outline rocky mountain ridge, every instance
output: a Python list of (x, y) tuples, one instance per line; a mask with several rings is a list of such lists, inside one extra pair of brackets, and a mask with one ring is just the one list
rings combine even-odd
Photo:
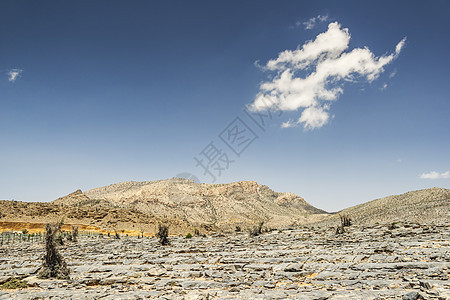
[(158, 223), (163, 222), (171, 225), (172, 234), (192, 232), (195, 227), (203, 232), (216, 231), (234, 231), (237, 226), (245, 230), (264, 220), (267, 228), (285, 228), (308, 224), (323, 226), (335, 226), (339, 224), (340, 215), (349, 215), (355, 224), (369, 224), (399, 221), (429, 222), (450, 221), (450, 189), (436, 188), (414, 191), (399, 195), (382, 198), (348, 208), (337, 213), (328, 213), (311, 205), (301, 197), (291, 193), (280, 193), (253, 181), (243, 181), (224, 184), (198, 184), (191, 180), (172, 178), (174, 179), (142, 182), (127, 181), (97, 188), (83, 192), (79, 190), (48, 203), (9, 201), (0, 201), (0, 223), (21, 222), (37, 224), (54, 221), (63, 218), (67, 224), (82, 224), (109, 231), (122, 230), (135, 233), (144, 231), (150, 234), (154, 233)]
[(236, 227), (248, 228), (263, 220), (268, 227), (275, 228), (283, 228), (321, 219), (328, 215), (328, 213), (312, 206), (302, 198), (292, 193), (278, 193), (265, 186), (252, 181), (244, 181), (225, 184), (198, 184), (191, 180), (172, 178), (174, 179), (143, 182), (122, 182), (103, 187), (96, 188), (85, 192), (78, 190), (66, 196), (57, 199), (50, 203), (32, 203), (3, 201), (4, 213), (10, 212), (0, 221), (41, 222), (46, 222), (64, 217), (66, 222), (96, 226), (108, 230), (120, 229), (150, 232), (154, 232), (158, 222), (162, 222), (170, 224), (174, 232), (192, 231), (194, 227), (204, 231), (218, 230), (234, 231)]
[(348, 208), (321, 220), (318, 223), (325, 225), (339, 224), (340, 215), (346, 215), (351, 217), (354, 223), (361, 224), (365, 224), (397, 222), (409, 221), (419, 223), (441, 223), (450, 222), (450, 189), (434, 188), (412, 191), (398, 195), (394, 195), (374, 200)]
[(86, 198), (93, 201), (108, 203), (115, 206), (132, 208), (146, 214), (150, 214), (164, 218), (169, 216), (197, 227), (214, 227), (231, 229), (237, 226), (245, 226), (249, 224), (264, 221), (271, 226), (288, 226), (294, 223), (304, 223), (309, 218), (327, 215), (325, 211), (315, 208), (300, 197), (292, 193), (278, 193), (265, 186), (252, 181), (243, 181), (226, 184), (198, 184), (191, 180), (174, 178), (167, 180), (140, 182), (123, 182), (93, 189), (85, 192), (82, 196), (79, 192), (73, 193), (65, 197), (57, 199), (53, 203), (61, 205), (72, 205), (86, 202)]

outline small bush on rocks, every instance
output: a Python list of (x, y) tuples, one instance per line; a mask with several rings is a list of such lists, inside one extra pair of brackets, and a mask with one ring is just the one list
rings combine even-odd
[(0, 289), (20, 289), (27, 288), (28, 286), (27, 282), (17, 278), (10, 278), (9, 280), (0, 285)]
[(72, 238), (73, 242), (77, 242), (78, 234), (78, 226), (72, 225)]
[(337, 226), (336, 230), (336, 234), (341, 234), (345, 233), (345, 230), (343, 226), (341, 225), (342, 226)]
[(399, 223), (397, 222), (392, 222), (388, 227), (389, 230), (393, 230), (399, 227), (397, 224)]
[(346, 215), (340, 215), (341, 226), (344, 227), (348, 227), (352, 225), (352, 221), (350, 217)]
[(264, 221), (261, 221), (258, 225), (250, 229), (249, 234), (249, 235), (254, 237), (259, 235), (262, 234), (262, 230), (264, 223)]
[(190, 233), (189, 232), (186, 236), (186, 239), (188, 239), (192, 238), (192, 234)]
[(159, 239), (159, 241), (161, 245), (168, 245), (169, 243), (168, 237), (169, 227), (166, 225), (160, 223), (158, 226), (158, 231), (156, 235)]

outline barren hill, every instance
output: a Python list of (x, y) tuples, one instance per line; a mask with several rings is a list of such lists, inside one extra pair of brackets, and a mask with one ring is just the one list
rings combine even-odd
[(169, 222), (174, 232), (182, 232), (196, 228), (203, 230), (234, 230), (237, 225), (245, 229), (263, 220), (268, 227), (279, 228), (318, 220), (328, 215), (325, 211), (315, 208), (300, 197), (292, 193), (278, 193), (265, 186), (252, 181), (244, 181), (225, 184), (198, 184), (186, 179), (172, 178), (174, 179), (144, 182), (123, 182), (89, 190), (84, 193), (80, 190), (58, 199), (50, 203), (32, 203), (8, 201), (2, 201), (4, 215), (1, 221), (44, 222), (64, 217), (66, 222), (91, 225), (110, 230), (117, 229), (154, 231), (158, 222)]
[(353, 219), (354, 223), (365, 224), (396, 222), (411, 221), (421, 223), (437, 223), (450, 221), (450, 190), (442, 188), (432, 188), (408, 192), (403, 194), (390, 196), (354, 206), (343, 210), (319, 222), (324, 225), (329, 224), (339, 224), (339, 215), (348, 215)]
[(84, 193), (80, 190), (49, 203), (9, 201), (0, 201), (0, 222), (23, 222), (37, 225), (64, 218), (66, 223), (92, 226), (105, 230), (127, 230), (131, 233), (142, 231), (149, 233), (155, 232), (158, 222), (170, 223), (172, 233), (186, 233), (196, 228), (203, 232), (212, 230), (231, 231), (238, 226), (244, 230), (263, 220), (269, 228), (283, 228), (306, 224), (339, 225), (339, 214), (347, 214), (353, 219), (354, 223), (367, 224), (401, 221), (433, 222), (450, 221), (450, 189), (436, 188), (409, 192), (404, 194), (375, 200), (346, 209), (336, 214), (330, 214), (311, 205), (302, 198), (292, 193), (278, 193), (265, 186), (252, 181), (244, 181), (225, 184), (199, 184), (187, 179), (172, 178), (174, 179), (143, 182), (123, 182), (93, 189)]
[(294, 223), (303, 223), (316, 215), (323, 216), (326, 212), (312, 206), (302, 198), (292, 193), (278, 193), (265, 186), (252, 181), (244, 181), (225, 184), (198, 184), (191, 180), (175, 178), (167, 180), (140, 182), (123, 182), (86, 191), (84, 195), (91, 199), (110, 202), (121, 207), (129, 207), (141, 212), (162, 217), (169, 216), (178, 220), (183, 220), (193, 226), (208, 226), (222, 228), (233, 228), (237, 225), (243, 226), (263, 220), (270, 226), (288, 226)]

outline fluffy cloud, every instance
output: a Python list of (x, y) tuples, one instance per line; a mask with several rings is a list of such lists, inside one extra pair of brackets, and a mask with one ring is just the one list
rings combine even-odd
[[(319, 15), (316, 17), (311, 18), (307, 21), (302, 23), (304, 25), (306, 30), (310, 30), (314, 28), (317, 22), (324, 22), (328, 20), (328, 15), (323, 16)], [(300, 25), (298, 22), (297, 25)]]
[(17, 78), (19, 78), (21, 73), (24, 71), (20, 69), (11, 69), (13, 70), (9, 70), (7, 74), (8, 76), (8, 81), (11, 82), (15, 82)]
[(450, 171), (445, 172), (441, 173), (434, 171), (427, 173), (420, 174), (420, 178), (425, 179), (445, 179), (450, 178)]
[[(257, 111), (272, 109), (284, 111), (292, 111), (304, 109), (296, 122), (290, 121), (283, 123), (282, 127), (286, 128), (302, 124), (304, 128), (313, 129), (324, 126), (330, 120), (329, 107), (329, 102), (337, 99), (339, 95), (343, 93), (342, 82), (355, 80), (362, 78), (370, 82), (376, 79), (384, 70), (384, 66), (390, 63), (399, 55), (405, 44), (406, 38), (402, 39), (396, 46), (393, 53), (377, 57), (367, 48), (356, 48), (350, 51), (345, 51), (349, 48), (350, 35), (347, 28), (342, 28), (338, 21), (328, 24), (328, 30), (318, 35), (315, 40), (306, 42), (302, 47), (295, 50), (286, 50), (280, 53), (276, 59), (269, 60), (264, 67), (265, 70), (277, 72), (271, 81), (263, 82), (260, 86), (260, 91), (250, 105), (250, 109)], [(303, 78), (300, 73), (306, 74)]]

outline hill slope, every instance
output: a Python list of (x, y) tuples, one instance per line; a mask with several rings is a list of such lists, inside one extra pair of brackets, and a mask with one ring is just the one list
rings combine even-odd
[(355, 223), (364, 224), (369, 224), (377, 222), (382, 223), (386, 223), (398, 221), (412, 221), (422, 223), (429, 223), (434, 222), (438, 223), (444, 221), (450, 221), (450, 190), (442, 188), (432, 188), (408, 192), (403, 194), (390, 196), (354, 206), (343, 210), (324, 219), (319, 222), (324, 225), (339, 224), (339, 215), (349, 215)]
[(33, 203), (10, 201), (1, 201), (2, 215), (0, 221), (9, 222), (31, 222), (36, 223), (54, 221), (64, 217), (66, 223), (72, 223), (90, 225), (109, 230), (119, 229), (154, 232), (158, 222), (170, 223), (172, 233), (190, 231), (194, 228), (199, 228), (204, 231), (215, 230), (234, 230), (236, 226), (247, 228), (261, 221), (265, 221), (266, 226), (274, 228), (286, 227), (307, 222), (318, 220), (328, 215), (325, 211), (315, 208), (300, 197), (291, 193), (278, 193), (263, 185), (250, 181), (245, 181), (226, 184), (198, 184), (190, 180), (174, 178), (175, 179), (145, 182), (123, 182), (90, 190), (84, 193), (80, 189), (50, 203)]
[(349, 215), (355, 223), (363, 224), (384, 223), (399, 221), (435, 222), (450, 221), (450, 189), (436, 188), (414, 191), (399, 195), (386, 197), (348, 208), (336, 214), (329, 214), (312, 206), (302, 198), (292, 193), (278, 193), (265, 186), (252, 181), (244, 181), (225, 184), (197, 184), (191, 180), (175, 179), (145, 182), (123, 182), (93, 189), (84, 193), (79, 190), (49, 203), (9, 201), (0, 201), (0, 222), (24, 222), (36, 224), (64, 219), (66, 223), (93, 226), (107, 230), (127, 230), (137, 232), (143, 230), (149, 233), (154, 233), (159, 222), (170, 224), (172, 233), (186, 233), (198, 227), (200, 231), (221, 230), (231, 231), (238, 225), (243, 229), (250, 227), (263, 219), (267, 227), (280, 228), (306, 224), (329, 225), (334, 226), (339, 224), (339, 214)]
[(170, 216), (179, 220), (184, 220), (194, 226), (208, 225), (223, 228), (230, 228), (239, 225), (243, 225), (264, 220), (271, 226), (288, 226), (294, 223), (304, 223), (308, 218), (312, 218), (316, 215), (325, 215), (325, 211), (315, 208), (300, 197), (291, 193), (278, 193), (263, 185), (250, 181), (244, 181), (225, 184), (198, 184), (190, 180), (174, 178), (167, 180), (144, 182), (123, 182), (86, 191), (85, 195), (91, 199), (97, 199), (110, 202), (120, 206), (128, 206), (144, 213), (151, 213), (158, 216)]

